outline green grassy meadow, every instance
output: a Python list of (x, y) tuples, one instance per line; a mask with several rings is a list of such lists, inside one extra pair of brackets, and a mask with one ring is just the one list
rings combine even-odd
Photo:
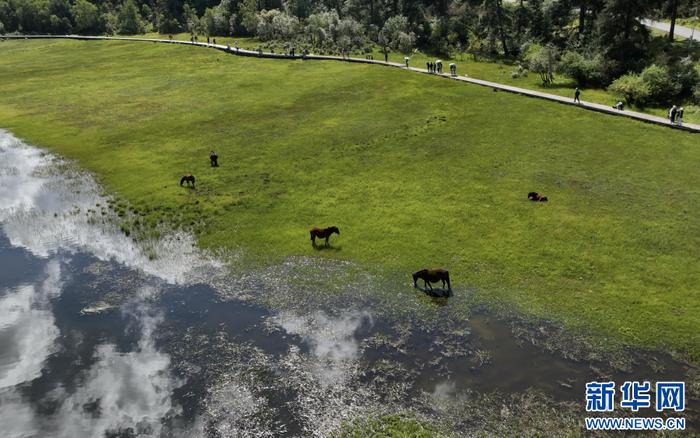
[[(692, 134), (392, 68), (334, 62), (285, 61), (238, 57), (203, 48), (131, 42), (41, 41), (0, 41), (0, 126), (24, 139), (75, 160), (117, 196), (116, 209), (130, 205), (145, 230), (159, 223), (193, 228), (202, 247), (241, 250), (250, 264), (272, 263), (292, 254), (347, 259), (378, 275), (408, 274), (424, 266), (441, 265), (450, 270), (457, 295), (476, 288), (479, 300), (505, 304), (520, 312), (636, 346), (665, 349), (694, 360), (700, 359), (700, 137)], [(342, 235), (332, 237), (332, 249), (312, 250), (308, 234), (309, 227), (339, 225)], [(192, 172), (198, 177), (197, 190), (178, 187), (180, 174)], [(550, 203), (529, 203), (525, 195), (532, 190), (548, 195)], [(212, 148), (219, 153), (221, 168), (210, 169), (207, 154)]]
[[(496, 61), (484, 59), (475, 60), (470, 54), (456, 54), (453, 58), (447, 57), (436, 57), (442, 59), (445, 72), (449, 72), (449, 63), (454, 61), (457, 65), (457, 73), (462, 76), (466, 75), (472, 78), (489, 81), (541, 92), (572, 98), (577, 84), (575, 80), (560, 74), (555, 74), (555, 83), (544, 86), (538, 74), (530, 72), (526, 76), (513, 77), (511, 73), (517, 69), (517, 63), (510, 61)], [(271, 44), (277, 46), (276, 53), (282, 53), (282, 44), (274, 42), (262, 42), (254, 38), (224, 37), (219, 36), (215, 38), (218, 44), (226, 44), (252, 50)], [(620, 98), (604, 88), (588, 87), (582, 87), (582, 100), (590, 102), (613, 106)], [(435, 56), (418, 51), (410, 55), (410, 65), (419, 68), (426, 68), (426, 62), (437, 60)], [(640, 107), (633, 105), (627, 105), (626, 109), (650, 114), (666, 118), (669, 108), (652, 106)], [(687, 101), (684, 116), (685, 123), (700, 123), (700, 109)], [(668, 50), (676, 56), (689, 56), (687, 44), (679, 40)], [(656, 37), (653, 41), (656, 52), (662, 52), (666, 41), (665, 34), (661, 32), (655, 32)], [(405, 54), (393, 52), (388, 55), (389, 61), (403, 64)], [(374, 60), (384, 60), (384, 56), (376, 46), (372, 54)], [(172, 35), (175, 40), (189, 40), (190, 35), (184, 33)], [(168, 38), (168, 36), (155, 33), (150, 33), (143, 36), (149, 38)], [(693, 48), (692, 53), (696, 60), (700, 54), (700, 50)], [(353, 57), (364, 58), (365, 54), (354, 52)], [(206, 42), (206, 36), (199, 36), (199, 42)]]

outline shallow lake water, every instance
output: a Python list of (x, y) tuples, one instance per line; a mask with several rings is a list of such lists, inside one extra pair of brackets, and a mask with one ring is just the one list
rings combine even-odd
[[(95, 437), (100, 436), (325, 436), (346, 422), (379, 414), (410, 411), (426, 422), (445, 422), (452, 403), (475, 394), (518, 394), (535, 390), (554, 403), (571, 401), (583, 407), (585, 383), (598, 375), (592, 364), (568, 360), (514, 338), (509, 324), (486, 313), (475, 313), (468, 322), (447, 316), (436, 325), (389, 318), (372, 299), (372, 280), (363, 281), (361, 298), (334, 304), (332, 298), (310, 308), (284, 304), (316, 293), (319, 283), (294, 277), (294, 269), (310, 259), (291, 259), (281, 267), (240, 274), (195, 247), (191, 236), (175, 232), (149, 244), (149, 252), (120, 232), (110, 213), (100, 213), (108, 198), (91, 178), (63, 161), (0, 130), (0, 428), (3, 436)], [(687, 368), (659, 354), (654, 367), (641, 361), (631, 373), (611, 372), (613, 380), (683, 378)], [(327, 262), (316, 266), (322, 275), (341, 276), (346, 264)], [(257, 297), (277, 297), (281, 304), (267, 309)], [(454, 430), (457, 435), (469, 434), (471, 425), (466, 421)], [(343, 285), (352, 293), (355, 282)], [(470, 412), (458, 413), (468, 420)]]

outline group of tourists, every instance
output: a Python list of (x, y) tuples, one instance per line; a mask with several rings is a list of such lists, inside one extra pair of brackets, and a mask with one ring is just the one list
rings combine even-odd
[(684, 108), (682, 107), (679, 108), (675, 105), (673, 105), (669, 111), (668, 115), (670, 123), (673, 124), (680, 126), (682, 125), (683, 119)]
[[(191, 34), (190, 41), (193, 43), (197, 43), (198, 41), (198, 36), (194, 34)], [(210, 39), (209, 35), (208, 37), (207, 35), (207, 45), (212, 44), (216, 45), (216, 39)], [(170, 35), (169, 35), (169, 39), (172, 40), (174, 36)]]
[[(428, 73), (438, 73), (438, 74), (442, 73), (442, 61), (440, 60), (436, 60), (435, 62), (429, 61), (426, 64)], [(452, 68), (452, 63), (451, 65), (451, 70)]]

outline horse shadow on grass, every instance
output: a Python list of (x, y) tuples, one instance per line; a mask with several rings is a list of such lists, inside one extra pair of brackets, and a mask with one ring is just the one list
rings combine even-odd
[(321, 244), (312, 244), (313, 249), (317, 251), (323, 251), (338, 252), (342, 250), (342, 246), (338, 246)]
[(452, 296), (452, 291), (449, 289), (434, 287), (431, 289), (427, 287), (422, 287), (417, 285), (413, 287), (422, 292), (426, 295), (433, 298), (437, 298), (446, 299)]

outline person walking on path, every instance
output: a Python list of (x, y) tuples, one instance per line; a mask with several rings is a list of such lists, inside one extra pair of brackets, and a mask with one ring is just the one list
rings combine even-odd
[(683, 120), (682, 120), (683, 118), (684, 108), (682, 107), (678, 109), (676, 116), (676, 123), (678, 126), (682, 126)]
[(673, 105), (669, 111), (668, 115), (670, 124), (674, 124), (676, 119), (678, 109), (677, 111), (677, 109), (676, 105)]
[(386, 52), (384, 53), (385, 59), (385, 63), (388, 63), (388, 52)]
[(452, 76), (456, 76), (456, 64), (454, 63), (450, 63), (449, 68), (450, 66), (450, 72)]
[(430, 73), (430, 62), (428, 62), (430, 61), (426, 62), (427, 72)]
[(580, 98), (581, 91), (580, 90), (577, 86), (575, 89), (574, 102), (579, 104), (581, 103)]
[(406, 56), (407, 57), (404, 57), (405, 64), (406, 68), (409, 68), (409, 62), (410, 58)]

